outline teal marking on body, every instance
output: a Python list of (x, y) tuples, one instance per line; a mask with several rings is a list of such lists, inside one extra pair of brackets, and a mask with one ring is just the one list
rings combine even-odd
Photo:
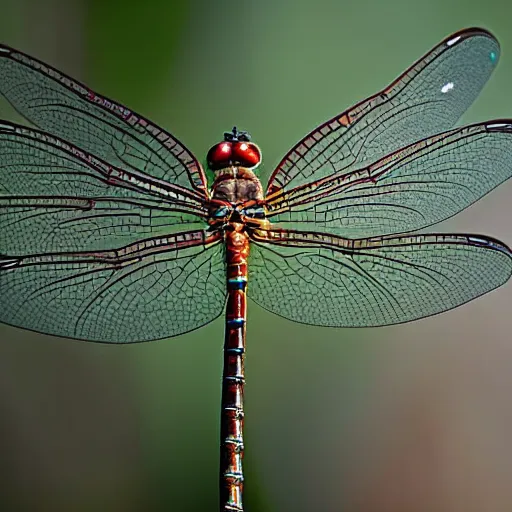
[(233, 319), (227, 320), (227, 325), (230, 327), (240, 327), (244, 325), (245, 321), (243, 318), (237, 318)]
[(228, 285), (230, 289), (244, 289), (247, 283), (247, 279), (245, 277), (239, 276), (241, 277), (237, 277), (228, 279)]
[(232, 354), (236, 354), (241, 355), (244, 353), (244, 349), (239, 347), (235, 348), (231, 348), (225, 349), (225, 352)]
[(489, 54), (489, 57), (492, 63), (495, 63), (497, 60), (497, 53), (493, 51), (492, 50)]

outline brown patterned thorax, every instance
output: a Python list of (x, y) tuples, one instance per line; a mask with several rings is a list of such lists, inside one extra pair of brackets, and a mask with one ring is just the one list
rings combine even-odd
[(241, 167), (233, 166), (221, 170), (216, 173), (216, 178), (212, 188), (212, 199), (216, 200), (225, 201), (234, 204), (240, 204), (252, 200), (263, 200), (263, 189), (260, 181), (252, 170)]

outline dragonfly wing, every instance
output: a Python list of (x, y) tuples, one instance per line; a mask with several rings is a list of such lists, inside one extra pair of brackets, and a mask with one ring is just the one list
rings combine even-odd
[(452, 128), (459, 118), (473, 102), (485, 84), (494, 69), (499, 57), (499, 44), (491, 34), (481, 29), (466, 29), (446, 39), (419, 60), (385, 89), (326, 122), (310, 133), (287, 153), (270, 178), (266, 195), (272, 195), (339, 172), (347, 172), (365, 162), (370, 164), (389, 153), (418, 140)]
[(172, 183), (194, 190), (198, 197), (206, 198), (206, 180), (199, 162), (176, 138), (138, 114), (115, 102), (92, 91), (87, 87), (53, 68), (25, 54), (0, 44), (0, 92), (21, 115), (38, 127), (57, 135), (112, 164), (125, 169), (134, 169)]
[(500, 242), (484, 236), (458, 235), (435, 235), (392, 237), (352, 240), (321, 234), (282, 230), (265, 232), (255, 236), (251, 248), (249, 296), (264, 308), (291, 320), (314, 325), (342, 327), (382, 326), (410, 321), (452, 309), (492, 290), (506, 282), (512, 274), (512, 251)]
[(39, 332), (78, 339), (103, 342), (122, 343), (146, 341), (174, 336), (197, 328), (213, 320), (222, 313), (225, 302), (225, 273), (223, 247), (219, 240), (209, 240), (202, 229), (163, 237), (150, 238), (117, 250), (75, 253), (65, 252), (28, 256), (0, 256), (0, 321)]
[(154, 236), (195, 227), (204, 227), (207, 213), (202, 203), (186, 188), (169, 184), (134, 171), (123, 171), (56, 137), (24, 127), (0, 122), (0, 254), (21, 255), (60, 251), (88, 251), (108, 249), (127, 245), (146, 236)]
[(300, 223), (301, 229), (312, 231), (327, 231), (351, 238), (359, 238), (408, 232), (417, 230), (447, 219), (472, 204), (512, 175), (512, 120), (488, 122), (460, 128), (427, 138), (397, 151), (379, 160), (373, 164), (348, 173), (337, 173), (325, 179), (294, 188), (287, 193), (268, 202), (269, 217), (286, 229)]

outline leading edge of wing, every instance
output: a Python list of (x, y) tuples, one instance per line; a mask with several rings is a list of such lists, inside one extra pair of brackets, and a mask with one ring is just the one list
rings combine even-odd
[(484, 247), (502, 252), (510, 257), (512, 262), (512, 249), (503, 242), (487, 235), (475, 234), (432, 233), (415, 235), (413, 234), (385, 236), (355, 239), (351, 239), (340, 236), (317, 232), (287, 229), (259, 229), (251, 233), (251, 237), (255, 242), (279, 245), (293, 245), (297, 247), (306, 247), (310, 248), (321, 247), (347, 253), (368, 250), (374, 250), (384, 246), (401, 246), (415, 244), (426, 244), (441, 242), (445, 243), (464, 244)]

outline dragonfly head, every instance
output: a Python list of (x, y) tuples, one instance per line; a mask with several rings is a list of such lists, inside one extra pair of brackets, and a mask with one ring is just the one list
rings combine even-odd
[(238, 131), (236, 127), (233, 127), (232, 132), (224, 132), (224, 141), (215, 145), (208, 151), (207, 158), (207, 165), (210, 170), (216, 171), (233, 166), (240, 166), (254, 171), (259, 165), (262, 159), (261, 152), (258, 146), (252, 142), (249, 134), (244, 131)]

